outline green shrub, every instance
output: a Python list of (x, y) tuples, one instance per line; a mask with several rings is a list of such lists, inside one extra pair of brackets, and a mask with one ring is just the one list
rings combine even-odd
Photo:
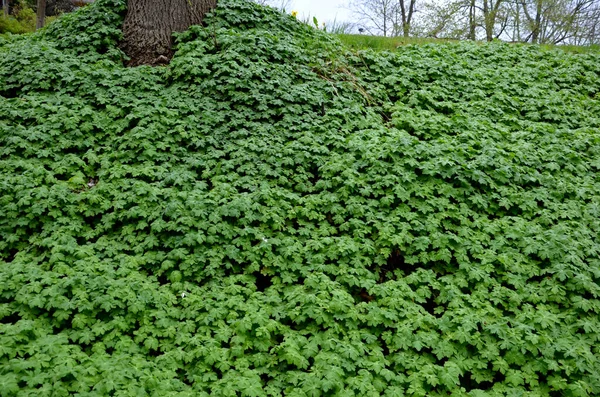
[(4, 15), (0, 15), (0, 33), (11, 33), (16, 34), (23, 33), (27, 32), (21, 24), (13, 17), (5, 17)]
[(241, 0), (223, 0), (205, 23), (177, 36), (178, 51), (168, 66), (124, 68), (118, 46), (125, 1), (99, 0), (32, 35), (0, 39), (0, 392), (7, 396), (139, 396), (600, 396), (600, 117), (600, 55), (570, 54), (528, 46), (456, 44), (400, 47), (396, 52), (348, 51), (335, 38), (283, 14)]
[(36, 17), (35, 12), (31, 8), (25, 7), (18, 7), (14, 16), (9, 16), (7, 17), (0, 13), (0, 33), (9, 33), (18, 34), (27, 33), (35, 31)]

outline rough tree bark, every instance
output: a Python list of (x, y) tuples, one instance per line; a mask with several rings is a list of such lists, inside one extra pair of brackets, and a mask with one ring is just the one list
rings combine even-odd
[(172, 33), (187, 30), (190, 26), (200, 24), (206, 13), (216, 7), (217, 0), (128, 0), (128, 11), (123, 25), (124, 39), (121, 47), (130, 58), (128, 66), (149, 65), (156, 65), (168, 63), (173, 56), (172, 41)]

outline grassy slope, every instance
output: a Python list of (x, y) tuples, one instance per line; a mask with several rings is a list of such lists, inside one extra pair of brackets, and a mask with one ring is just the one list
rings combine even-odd
[(390, 37), (377, 36), (358, 34), (338, 34), (337, 36), (343, 44), (351, 48), (357, 50), (364, 50), (369, 49), (383, 51), (381, 50), (393, 51), (402, 46), (413, 44), (415, 45), (430, 44), (440, 44), (456, 42), (451, 40), (439, 39), (418, 38)]
[(594, 53), (578, 55), (499, 43), (409, 46), (391, 52), (347, 51), (339, 42), (284, 15), (236, 0), (223, 0), (205, 28), (195, 28), (179, 37), (179, 52), (167, 68), (123, 68), (117, 48), (125, 2), (118, 0), (98, 0), (94, 5), (61, 19), (41, 34), (0, 40), (0, 317), (0, 389), (3, 396), (108, 395), (213, 396), (591, 396), (600, 394), (600, 239), (600, 57)]
[[(437, 44), (456, 43), (460, 41), (454, 40), (427, 38), (420, 38), (388, 37), (364, 35), (352, 34), (339, 34), (337, 36), (344, 44), (353, 49), (366, 49), (394, 51), (402, 46), (411, 45)], [(550, 45), (541, 45), (540, 48), (551, 50), (556, 49), (560, 49), (570, 53), (581, 53), (596, 52), (600, 51), (600, 46), (582, 46), (560, 45), (556, 46)], [(513, 44), (518, 46), (524, 44)]]

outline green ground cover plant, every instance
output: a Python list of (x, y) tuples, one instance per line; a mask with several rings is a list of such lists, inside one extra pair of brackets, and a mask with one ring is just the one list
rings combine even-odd
[(177, 35), (178, 50), (169, 66), (125, 68), (119, 46), (125, 1), (99, 0), (92, 5), (61, 18), (34, 35), (0, 37), (0, 396), (600, 396), (600, 56), (497, 43), (406, 46), (394, 52), (350, 51), (335, 38), (276, 11), (239, 0), (222, 0), (205, 25)]

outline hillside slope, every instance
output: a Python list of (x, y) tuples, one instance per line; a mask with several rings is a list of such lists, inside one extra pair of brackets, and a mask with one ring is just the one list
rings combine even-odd
[(124, 68), (117, 47), (124, 10), (123, 0), (97, 0), (94, 5), (60, 19), (41, 33), (0, 42), (0, 396), (600, 396), (600, 55), (575, 55), (500, 44), (407, 46), (394, 53), (349, 52), (333, 38), (276, 12), (239, 0), (223, 0), (205, 24), (178, 36), (178, 52), (169, 67)]

